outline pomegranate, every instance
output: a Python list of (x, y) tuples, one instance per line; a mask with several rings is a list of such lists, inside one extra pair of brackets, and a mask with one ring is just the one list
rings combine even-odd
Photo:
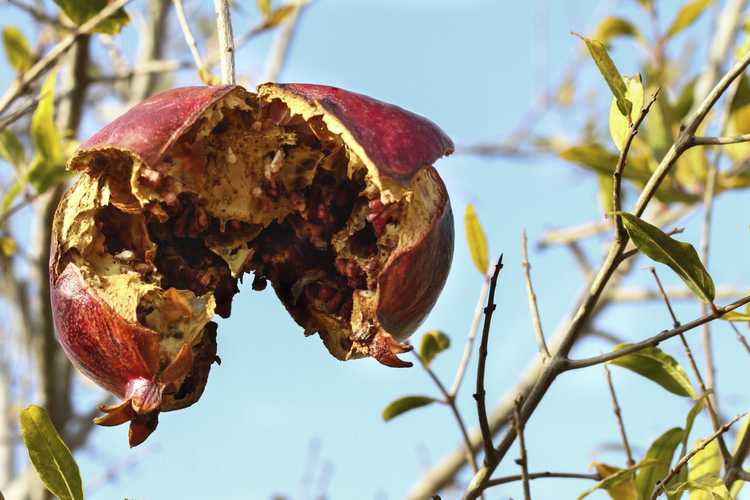
[(446, 188), (431, 163), (454, 148), (449, 138), (430, 121), (397, 107), (333, 87), (301, 84), (264, 84), (254, 94), (238, 86), (176, 88), (148, 98), (99, 131), (77, 150), (68, 167), (82, 174), (62, 198), (54, 219), (50, 277), (57, 335), (69, 358), (85, 375), (123, 400), (119, 405), (105, 407), (97, 423), (110, 426), (130, 422), (130, 446), (140, 444), (156, 427), (159, 412), (185, 408), (200, 398), (216, 356), (216, 314), (228, 318), (238, 281), (246, 273), (253, 272), (253, 289), (262, 290), (268, 282), (306, 335), (318, 334), (331, 354), (340, 361), (369, 356), (390, 367), (411, 366), (396, 356), (411, 348), (403, 342), (413, 333), (434, 304), (446, 280), (453, 253), (453, 221)]

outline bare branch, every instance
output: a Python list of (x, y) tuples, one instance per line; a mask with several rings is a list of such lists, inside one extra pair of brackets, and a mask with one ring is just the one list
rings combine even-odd
[(234, 41), (229, 0), (214, 0), (214, 4), (217, 16), (217, 30), (219, 42), (220, 56), (221, 80), (222, 84), (229, 85), (234, 85), (236, 80), (235, 73), (235, 64)]
[(539, 314), (536, 296), (534, 292), (530, 274), (531, 266), (528, 259), (527, 242), (527, 237), (525, 229), (522, 232), (522, 266), (524, 270), (525, 280), (531, 316), (532, 322), (536, 336), (540, 352), (544, 359), (548, 359), (552, 357), (547, 346), (545, 339)]
[(727, 145), (747, 142), (750, 141), (750, 134), (744, 134), (742, 135), (724, 137), (710, 137), (696, 136), (690, 141), (688, 147), (700, 146), (704, 146)]
[(635, 465), (635, 461), (633, 458), (632, 452), (626, 432), (621, 409), (616, 394), (610, 371), (607, 365), (605, 363), (604, 370), (612, 402), (613, 412), (615, 414), (624, 449), (626, 453), (627, 460), (627, 464), (630, 468)]
[(203, 82), (207, 84), (211, 84), (211, 74), (202, 58), (185, 13), (184, 6), (182, 0), (173, 0), (176, 14), (186, 42), (189, 48), (200, 77)]
[(449, 394), (455, 399), (459, 391), (473, 351), (473, 346), (478, 330), (483, 310), (483, 306), (489, 289), (490, 283), (490, 278), (484, 275), (483, 283), (478, 300), (476, 305), (461, 361), (458, 366), (454, 381)]
[[(572, 473), (554, 472), (537, 472), (537, 473), (528, 473), (528, 479), (531, 480), (543, 478), (559, 478), (582, 479), (587, 479), (595, 481), (598, 481), (602, 479), (598, 474)], [(511, 475), (490, 480), (486, 483), (488, 488), (521, 480), (523, 479), (521, 475)]]
[(520, 417), (520, 409), (523, 400), (520, 396), (516, 401), (513, 416), (513, 424), (519, 439), (519, 444), (520, 458), (515, 461), (521, 468), (521, 475), (523, 484), (524, 498), (526, 500), (531, 500), (530, 485), (529, 483), (527, 453), (524, 434), (524, 426)]

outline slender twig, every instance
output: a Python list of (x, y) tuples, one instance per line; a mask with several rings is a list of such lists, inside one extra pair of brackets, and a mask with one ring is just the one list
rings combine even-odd
[[(528, 473), (528, 479), (531, 480), (543, 478), (559, 478), (582, 479), (586, 479), (596, 481), (598, 481), (602, 479), (600, 475), (596, 474), (574, 473), (554, 472), (537, 472), (537, 473)], [(522, 476), (519, 474), (492, 479), (487, 482), (487, 488), (522, 480)]]
[[(699, 384), (702, 394), (706, 400), (706, 407), (710, 417), (714, 431), (718, 430), (720, 426), (718, 412), (710, 396), (710, 392), (706, 385), (703, 377), (694, 358), (692, 351), (683, 333), (680, 333), (679, 337), (684, 348), (693, 372)], [(656, 282), (661, 295), (672, 319), (674, 328), (678, 328), (680, 324), (671, 305), (670, 300), (657, 273), (655, 268), (651, 266), (650, 270)], [(725, 463), (729, 463), (730, 455), (728, 448), (722, 436), (719, 436), (718, 441), (720, 446), (720, 450)]]
[(701, 146), (727, 145), (741, 143), (750, 141), (750, 134), (742, 134), (742, 135), (719, 137), (707, 137), (699, 136), (693, 137), (691, 141), (688, 143), (688, 147)]
[(539, 314), (537, 300), (533, 287), (531, 279), (531, 265), (528, 258), (527, 243), (527, 235), (525, 229), (522, 232), (522, 266), (524, 270), (525, 280), (530, 311), (532, 322), (540, 352), (545, 360), (552, 358), (546, 342)]
[(619, 156), (618, 161), (613, 173), (613, 200), (616, 237), (618, 241), (626, 241), (626, 235), (620, 212), (622, 211), (621, 200), (621, 190), (622, 176), (627, 160), (630, 148), (638, 132), (640, 126), (647, 115), (652, 105), (656, 102), (660, 90), (658, 87), (649, 99), (641, 109), (636, 119), (629, 126), (627, 137), (623, 145)]
[(635, 465), (635, 461), (633, 458), (632, 452), (627, 435), (621, 411), (612, 379), (610, 370), (605, 363), (603, 366), (612, 402), (613, 412), (616, 418), (623, 445), (626, 455), (628, 468)]
[(186, 16), (182, 0), (173, 0), (173, 1), (179, 24), (186, 42), (189, 48), (200, 77), (203, 82), (207, 84), (211, 84), (211, 74), (203, 60)]
[(277, 81), (288, 58), (289, 49), (296, 33), (300, 18), (306, 8), (305, 3), (297, 7), (284, 21), (274, 40), (271, 50), (268, 54), (262, 79), (261, 82), (273, 82)]
[(29, 69), (13, 82), (0, 99), (0, 114), (4, 113), (8, 108), (29, 86), (37, 80), (48, 70), (58, 62), (60, 58), (72, 47), (78, 38), (93, 31), (100, 22), (114, 14), (132, 0), (114, 0), (83, 24), (76, 30), (67, 36), (55, 46)]
[[(657, 290), (643, 288), (621, 288), (611, 293), (610, 297), (612, 301), (624, 303), (630, 302), (661, 301), (663, 300), (661, 293)], [(693, 292), (686, 288), (673, 288), (664, 289), (671, 301), (678, 300), (696, 300), (697, 298)], [(746, 290), (727, 286), (723, 287), (718, 287), (716, 291), (716, 299), (735, 299), (743, 296)]]
[(579, 369), (604, 363), (638, 351), (648, 347), (655, 346), (666, 340), (701, 326), (706, 323), (719, 318), (725, 314), (742, 306), (750, 302), (750, 296), (747, 296), (724, 307), (720, 307), (708, 314), (670, 330), (665, 330), (658, 334), (643, 341), (635, 343), (616, 351), (584, 359), (562, 361), (563, 371)]
[(456, 397), (461, 386), (471, 358), (474, 343), (479, 327), (483, 312), (483, 308), (490, 286), (490, 276), (484, 276), (482, 287), (480, 293), (475, 309), (466, 341), (462, 357), (457, 369), (451, 389), (449, 393), (453, 399)]
[(521, 474), (523, 487), (524, 497), (525, 500), (531, 500), (530, 487), (528, 473), (528, 464), (527, 453), (524, 434), (524, 425), (520, 417), (520, 410), (523, 400), (522, 396), (519, 396), (515, 404), (513, 416), (513, 425), (519, 438), (519, 444), (520, 458), (515, 461), (521, 468)]
[(655, 500), (661, 494), (666, 492), (666, 486), (680, 471), (695, 455), (704, 449), (714, 440), (729, 430), (734, 423), (744, 416), (744, 413), (736, 416), (722, 426), (709, 437), (680, 460), (661, 481), (658, 482), (651, 496), (651, 500)]
[(733, 456), (727, 465), (724, 480), (725, 485), (730, 489), (735, 481), (740, 478), (741, 473), (743, 473), (742, 466), (750, 451), (750, 429), (747, 429), (735, 449)]
[(235, 85), (235, 66), (234, 41), (229, 0), (214, 0), (214, 4), (217, 16), (217, 29), (220, 53), (221, 83), (227, 85)]
[(731, 321), (728, 322), (735, 333), (737, 339), (744, 348), (750, 355), (750, 344), (747, 339), (740, 331), (735, 324)]
[(477, 470), (478, 468), (471, 445), (467, 430), (464, 422), (453, 397), (449, 394), (445, 386), (439, 378), (419, 354), (413, 350), (414, 355), (417, 359), (422, 367), (435, 384), (444, 399), (444, 403), (449, 406), (455, 418), (467, 448), (467, 458), (473, 470)]
[(492, 316), (496, 307), (494, 300), (496, 287), (502, 264), (503, 255), (501, 254), (495, 266), (494, 272), (490, 280), (490, 285), (487, 305), (484, 310), (484, 324), (480, 344), (477, 374), (476, 391), (473, 398), (476, 400), (479, 422), (483, 438), (485, 453), (485, 463), (491, 460), (494, 454), (494, 450), (492, 440), (492, 436), (487, 418), (485, 390), (484, 385), (486, 359), (488, 352), (488, 345)]

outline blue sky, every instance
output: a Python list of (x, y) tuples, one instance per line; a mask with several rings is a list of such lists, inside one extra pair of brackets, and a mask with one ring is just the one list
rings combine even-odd
[[(219, 351), (223, 365), (214, 368), (204, 397), (190, 409), (161, 415), (160, 427), (142, 450), (128, 450), (125, 427), (97, 431), (88, 449), (77, 454), (86, 484), (97, 486), (91, 499), (255, 499), (283, 493), (298, 499), (314, 497), (322, 474), (331, 499), (401, 499), (425, 469), (459, 444), (459, 434), (446, 407), (433, 406), (384, 423), (379, 414), (388, 401), (407, 394), (437, 394), (421, 369), (390, 370), (371, 360), (341, 363), (330, 357), (317, 338), (305, 338), (270, 290), (253, 293), (248, 284), (235, 300), (232, 318), (219, 321)], [(281, 80), (332, 84), (392, 102), (433, 119), (460, 145), (502, 137), (514, 129), (543, 86), (555, 80), (581, 47), (570, 31), (589, 32), (606, 12), (631, 15), (643, 26), (647, 24), (635, 1), (601, 2), (593, 0), (520, 2), (465, 0), (318, 0), (305, 14)], [(456, 250), (451, 274), (440, 300), (420, 331), (438, 328), (450, 334), (454, 346), (435, 361), (434, 368), (447, 383), (452, 380), (481, 283), (464, 243), (463, 211), (467, 202), (474, 203), (488, 235), (493, 255), (504, 251), (506, 264), (498, 291), (487, 373), (488, 402), (499, 400), (536, 352), (520, 263), (520, 233), (528, 228), (535, 284), (545, 328), (550, 335), (572, 304), (583, 282), (570, 254), (561, 248), (538, 252), (533, 245), (546, 229), (584, 223), (600, 217), (595, 181), (576, 168), (547, 157), (489, 161), (456, 154), (436, 164), (450, 191), (456, 219)], [(530, 469), (585, 472), (593, 459), (623, 465), (622, 453), (604, 450), (618, 438), (602, 370), (594, 368), (563, 375), (554, 385), (527, 426)], [(660, 433), (683, 422), (689, 403), (631, 374), (615, 368), (614, 375), (630, 437), (638, 455)], [(750, 280), (748, 265), (747, 194), (723, 196), (716, 209), (715, 242), (710, 269), (717, 283), (746, 287)], [(725, 396), (727, 416), (748, 409), (746, 370), (749, 360), (725, 325), (715, 327), (719, 391)], [(628, 339), (643, 338), (670, 325), (662, 304), (611, 308), (600, 325)], [(532, 484), (535, 498), (573, 498), (589, 485), (575, 480), (541, 480)], [(237, 68), (243, 74), (259, 74), (269, 39), (265, 37), (238, 53)], [(469, 425), (477, 421), (471, 387), (476, 368), (472, 363), (459, 403)], [(622, 42), (612, 52), (623, 73), (636, 73), (638, 52)], [(573, 108), (566, 120), (547, 119), (540, 128), (548, 132), (571, 134), (570, 123), (581, 119)], [(605, 94), (607, 90), (588, 60), (581, 67), (585, 84)], [(588, 341), (574, 351), (576, 356), (598, 354), (608, 347), (599, 341)], [(698, 244), (700, 217), (691, 217), (682, 239)], [(521, 497), (517, 485), (493, 489), (488, 498)], [(101, 476), (116, 463), (129, 463), (114, 480), (101, 484)], [(684, 321), (698, 316), (697, 304), (680, 304), (677, 312)], [(497, 474), (517, 473), (515, 447)], [(651, 283), (644, 263), (630, 284)], [(317, 452), (315, 471), (305, 472), (312, 443)], [(585, 244), (596, 263), (602, 239)], [(674, 342), (664, 347), (682, 362), (685, 356)], [(124, 32), (127, 47), (137, 46), (133, 27)], [(234, 31), (241, 34), (252, 20), (239, 18)], [(659, 269), (665, 283), (679, 284), (667, 269)], [(84, 124), (87, 135), (99, 125), (93, 116)], [(5, 87), (12, 78), (2, 64), (0, 82)], [(709, 432), (707, 422), (700, 419), (695, 436)], [(196, 83), (197, 76), (183, 72), (180, 83)], [(26, 30), (28, 19), (20, 16), (16, 22)], [(698, 348), (698, 332), (691, 333), (691, 343)], [(143, 10), (143, 1), (135, 1), (131, 10)], [(671, 7), (664, 7), (663, 17), (669, 20)], [(91, 399), (90, 389), (81, 398)]]

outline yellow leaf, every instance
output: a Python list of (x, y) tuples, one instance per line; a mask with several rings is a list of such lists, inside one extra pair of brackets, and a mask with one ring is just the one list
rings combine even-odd
[(486, 275), (489, 269), (488, 250), (488, 243), (483, 229), (472, 204), (468, 204), (466, 208), (465, 219), (466, 237), (472, 260), (477, 268), (481, 273)]
[(630, 124), (634, 122), (640, 114), (644, 101), (644, 90), (640, 75), (632, 77), (624, 77), (626, 88), (625, 97), (631, 104), (631, 109), (629, 115), (624, 115), (620, 110), (617, 104), (617, 100), (613, 97), (610, 109), (609, 123), (611, 136), (617, 148), (621, 151), (628, 136), (630, 128)]

